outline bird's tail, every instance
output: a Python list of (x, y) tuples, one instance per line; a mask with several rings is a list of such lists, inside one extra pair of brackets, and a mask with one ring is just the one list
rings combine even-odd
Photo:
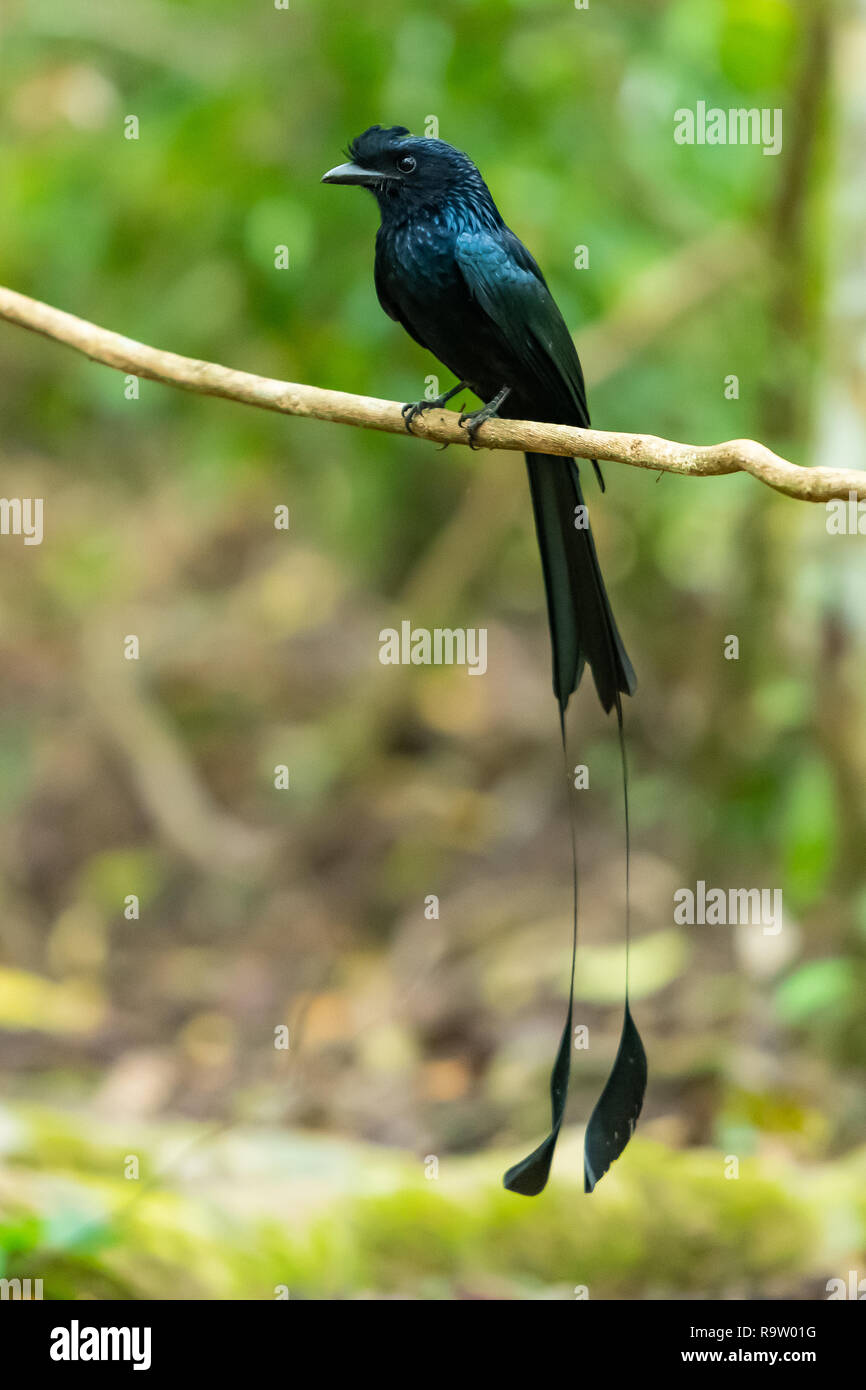
[(636, 677), (617, 628), (606, 592), (582, 494), (577, 466), (573, 459), (527, 453), (526, 458), (537, 533), (544, 574), (553, 657), (553, 688), (563, 713), (571, 694), (577, 689), (586, 663), (590, 666), (600, 701), (607, 713), (616, 704), (617, 692), (632, 695), (636, 688)]
[[(647, 1080), (646, 1054), (630, 1013), (628, 988), (630, 932), (630, 849), (628, 779), (621, 695), (634, 693), (637, 681), (613, 619), (585, 510), (576, 463), (571, 459), (531, 454), (526, 456), (547, 595), (553, 651), (553, 684), (560, 708), (560, 723), (566, 774), (568, 769), (565, 711), (570, 695), (577, 689), (585, 664), (590, 664), (600, 700), (606, 711), (616, 706), (623, 779), (626, 863), (626, 960), (624, 1020), (618, 1052), (610, 1075), (587, 1126), (584, 1149), (585, 1190), (590, 1193), (630, 1139), (642, 1107)], [(574, 807), (570, 800), (571, 839), (573, 874), (573, 918), (571, 980), (567, 1015), (550, 1080), (552, 1123), (550, 1133), (532, 1153), (509, 1169), (502, 1179), (507, 1190), (534, 1197), (545, 1187), (565, 1113), (572, 1046), (573, 1001), (578, 932), (578, 866)]]

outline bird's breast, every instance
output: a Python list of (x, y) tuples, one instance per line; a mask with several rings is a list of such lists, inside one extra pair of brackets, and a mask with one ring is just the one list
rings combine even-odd
[(467, 382), (484, 401), (489, 399), (514, 377), (512, 351), (490, 324), (469, 293), (456, 256), (457, 227), (445, 219), (429, 218), (395, 227), (381, 227), (377, 240), (376, 279), (382, 306), (459, 378)]
[(425, 220), (421, 222), (410, 222), (388, 231), (380, 231), (378, 254), (384, 259), (392, 278), (406, 283), (416, 289), (428, 286), (432, 293), (440, 292), (455, 282), (458, 274), (455, 252), (456, 234), (446, 223), (435, 220)]

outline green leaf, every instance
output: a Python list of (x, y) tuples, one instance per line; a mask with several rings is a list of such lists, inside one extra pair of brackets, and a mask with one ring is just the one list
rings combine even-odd
[(846, 1007), (853, 1000), (854, 986), (854, 974), (851, 962), (843, 958), (826, 958), (806, 963), (781, 982), (776, 991), (776, 1007), (781, 1018), (787, 1023), (795, 1025), (803, 1023), (815, 1015)]
[(835, 862), (837, 845), (837, 817), (833, 787), (829, 772), (822, 758), (816, 756), (801, 763), (788, 786), (782, 823), (782, 840), (785, 893), (800, 910), (810, 906), (822, 895)]

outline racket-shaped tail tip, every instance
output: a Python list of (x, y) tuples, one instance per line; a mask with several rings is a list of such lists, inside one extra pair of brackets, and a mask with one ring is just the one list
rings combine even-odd
[(608, 1080), (591, 1116), (586, 1132), (584, 1150), (584, 1191), (589, 1194), (624, 1150), (633, 1134), (643, 1103), (647, 1082), (647, 1059), (641, 1039), (626, 1002), (622, 1034), (616, 1058)]
[(528, 1157), (508, 1169), (503, 1178), (503, 1186), (509, 1191), (526, 1196), (537, 1196), (543, 1191), (548, 1181), (556, 1139), (556, 1135), (551, 1135)]

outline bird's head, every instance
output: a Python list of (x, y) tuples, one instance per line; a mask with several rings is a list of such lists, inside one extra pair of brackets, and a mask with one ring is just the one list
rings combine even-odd
[(376, 197), (383, 212), (439, 205), (455, 196), (493, 203), (477, 168), (467, 156), (442, 140), (414, 136), (403, 126), (386, 128), (376, 125), (352, 141), (347, 151), (349, 160), (327, 172), (322, 179), (324, 183), (357, 185), (368, 188)]

